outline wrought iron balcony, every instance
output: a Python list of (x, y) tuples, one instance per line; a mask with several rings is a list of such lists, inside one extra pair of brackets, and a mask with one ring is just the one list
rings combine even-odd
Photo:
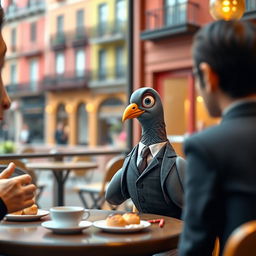
[(77, 89), (83, 89), (88, 87), (89, 76), (89, 72), (87, 71), (75, 71), (73, 72), (66, 73), (68, 72), (66, 72), (62, 74), (57, 74), (46, 76), (44, 80), (44, 89), (48, 91), (70, 90)]
[(164, 38), (175, 36), (182, 34), (186, 34), (193, 33), (199, 28), (198, 16), (199, 12), (199, 4), (190, 2), (186, 2), (184, 3), (170, 6), (166, 6), (162, 8), (151, 10), (146, 12), (146, 29), (141, 34), (141, 39), (146, 40), (158, 40)]
[(256, 19), (256, 1), (254, 0), (246, 0), (246, 10), (244, 14), (243, 19)]
[(90, 81), (90, 87), (102, 87), (120, 85), (124, 85), (126, 82), (126, 72), (127, 68), (124, 66), (115, 66), (117, 67), (106, 69), (99, 69), (91, 72)]
[(88, 43), (88, 39), (86, 31), (87, 30), (83, 27), (79, 28), (77, 28), (75, 32), (76, 33), (73, 33), (72, 39), (72, 43), (73, 47), (78, 47), (86, 45)]
[(8, 6), (6, 10), (5, 11), (5, 18), (6, 22), (10, 22), (19, 19), (26, 18), (26, 17), (35, 15), (41, 13), (45, 12), (46, 9), (45, 4), (45, 0), (30, 0), (25, 7), (19, 7), (14, 3)]
[(99, 23), (96, 27), (92, 28), (91, 29), (89, 35), (90, 33), (90, 39), (91, 43), (105, 43), (117, 41), (124, 40), (127, 28), (127, 23), (125, 22), (121, 22), (115, 21), (117, 22), (107, 23)]
[(66, 34), (64, 33), (58, 33), (54, 35), (51, 38), (51, 48), (54, 50), (61, 50), (65, 49), (66, 45)]
[(18, 97), (27, 96), (38, 95), (42, 93), (42, 83), (39, 81), (35, 82), (19, 83), (14, 84), (10, 84), (6, 85), (6, 89), (10, 97)]

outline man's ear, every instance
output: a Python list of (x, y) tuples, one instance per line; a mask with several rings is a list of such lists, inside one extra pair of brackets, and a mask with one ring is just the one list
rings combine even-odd
[(204, 62), (202, 62), (199, 67), (203, 75), (203, 77), (205, 84), (205, 89), (209, 92), (214, 92), (218, 89), (219, 85), (219, 78), (217, 74), (208, 63)]

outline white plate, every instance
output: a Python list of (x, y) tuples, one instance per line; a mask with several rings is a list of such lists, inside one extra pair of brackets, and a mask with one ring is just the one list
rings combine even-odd
[(31, 221), (40, 220), (40, 218), (49, 214), (49, 211), (44, 210), (40, 209), (38, 209), (38, 211), (37, 215), (20, 215), (8, 214), (5, 216), (6, 220), (11, 221)]
[(89, 221), (81, 221), (79, 224), (79, 226), (71, 227), (57, 227), (55, 222), (53, 221), (47, 221), (40, 224), (43, 226), (43, 227), (53, 231), (54, 233), (61, 234), (68, 234), (79, 233), (84, 229), (88, 228), (93, 224)]
[(103, 231), (117, 233), (130, 233), (140, 231), (144, 229), (149, 227), (152, 224), (147, 221), (140, 220), (140, 224), (138, 224), (128, 225), (124, 227), (114, 227), (106, 225), (106, 220), (100, 220), (98, 221), (94, 221), (93, 224), (96, 227), (103, 230)]

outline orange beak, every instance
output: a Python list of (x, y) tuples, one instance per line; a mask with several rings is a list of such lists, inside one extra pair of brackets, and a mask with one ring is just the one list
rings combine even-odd
[(133, 103), (129, 105), (128, 105), (124, 111), (122, 119), (123, 123), (126, 119), (130, 119), (135, 118), (141, 115), (141, 114), (145, 112), (144, 110), (139, 109), (137, 104)]

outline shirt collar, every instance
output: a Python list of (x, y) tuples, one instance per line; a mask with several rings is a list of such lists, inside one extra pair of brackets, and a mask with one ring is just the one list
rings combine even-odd
[(238, 106), (248, 103), (256, 103), (256, 98), (252, 98), (250, 99), (246, 99), (238, 100), (232, 103), (224, 109), (223, 113), (222, 114), (223, 117), (225, 115)]
[[(153, 157), (153, 159), (165, 144), (166, 146), (167, 141), (163, 142), (150, 145), (149, 147), (151, 154)], [(138, 156), (140, 156), (142, 149), (147, 145), (144, 145), (144, 144), (140, 142), (139, 145), (138, 152)]]

